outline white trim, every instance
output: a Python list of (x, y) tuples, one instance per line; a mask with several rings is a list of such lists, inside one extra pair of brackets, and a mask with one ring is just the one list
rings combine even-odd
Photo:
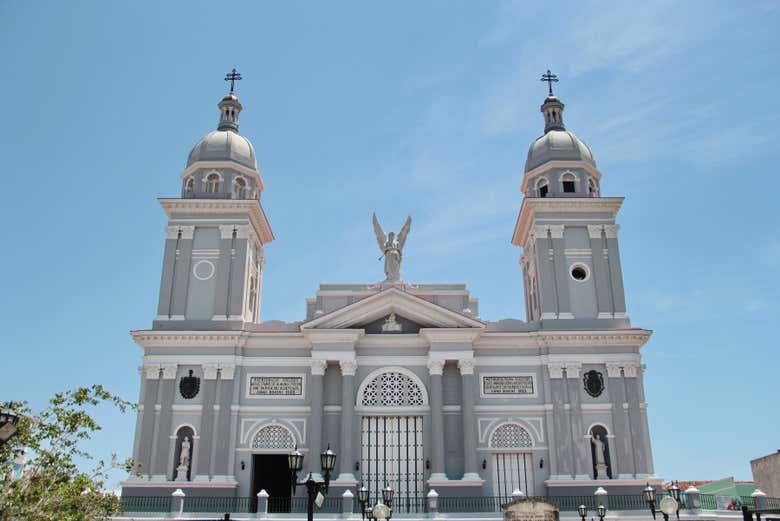
[(198, 433), (194, 426), (190, 423), (183, 423), (179, 425), (172, 431), (172, 435), (174, 438), (178, 438), (178, 433), (180, 429), (184, 427), (188, 427), (192, 430), (193, 434), (193, 438), (197, 437), (198, 439), (199, 437)]
[(187, 412), (201, 412), (203, 407), (202, 404), (181, 404), (174, 403), (172, 406), (172, 412), (180, 412), (182, 413)]
[(611, 432), (611, 430), (604, 422), (598, 421), (593, 423), (587, 428), (585, 436), (590, 437), (592, 437), (591, 430), (592, 432), (593, 427), (598, 426), (602, 427), (606, 431), (606, 435), (609, 436)]
[(614, 221), (621, 206), (624, 198), (607, 198), (601, 197), (597, 198), (579, 197), (555, 197), (551, 198), (525, 198), (522, 203), (511, 242), (517, 246), (524, 247), (532, 226), (535, 222), (537, 212), (556, 212), (569, 213), (594, 212), (607, 213), (609, 221)]
[[(307, 382), (306, 373), (301, 372), (299, 373), (247, 373), (245, 379), (245, 389), (244, 398), (246, 399), (259, 400), (288, 400), (299, 401), (305, 399)], [(297, 395), (256, 395), (250, 394), (251, 380), (254, 377), (282, 377), (284, 378), (301, 377), (301, 394)]]
[[(210, 260), (206, 259), (202, 259), (195, 262), (192, 269), (193, 275), (197, 280), (204, 281), (211, 279), (214, 275), (216, 271), (216, 267), (214, 263)], [(208, 265), (207, 274), (198, 274), (198, 268), (202, 265)]]
[(272, 413), (277, 415), (294, 414), (307, 414), (311, 412), (310, 406), (306, 405), (271, 405), (267, 406), (261, 405), (231, 405), (230, 410), (242, 413)]
[(412, 415), (423, 415), (430, 412), (430, 406), (422, 406), (385, 407), (377, 406), (355, 406), (355, 413), (366, 416), (389, 416)]
[[(534, 372), (491, 372), (487, 373), (479, 373), (479, 387), (480, 397), (490, 399), (505, 399), (528, 398), (534, 398), (538, 397), (537, 374)], [(531, 377), (531, 385), (534, 393), (526, 394), (484, 394), (484, 381), (485, 377), (511, 377), (513, 376), (526, 376)]]
[(584, 411), (607, 411), (613, 409), (612, 403), (588, 403), (590, 404), (583, 403), (580, 408)]
[[(591, 277), (591, 269), (586, 263), (578, 261), (570, 264), (568, 271), (570, 277), (574, 282), (579, 283), (583, 283), (589, 281)], [(576, 279), (573, 275), (573, 270), (578, 267), (584, 269), (586, 275), (584, 279)]]

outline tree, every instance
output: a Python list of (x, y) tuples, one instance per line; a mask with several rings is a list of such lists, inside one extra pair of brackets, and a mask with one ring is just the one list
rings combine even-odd
[[(27, 402), (0, 402), (0, 409), (13, 411), (20, 415), (17, 434), (0, 448), (1, 479), (0, 484), (0, 520), (81, 521), (104, 519), (120, 511), (120, 500), (112, 493), (104, 490), (107, 468), (103, 461), (97, 461), (80, 446), (101, 428), (90, 414), (90, 409), (104, 403), (111, 404), (124, 412), (128, 409), (135, 409), (134, 405), (108, 392), (100, 384), (56, 394), (42, 411), (34, 413)], [(26, 450), (29, 456), (23, 475), (15, 479), (11, 475), (11, 461), (18, 450)], [(77, 460), (92, 462), (95, 468), (85, 472), (80, 469)], [(122, 465), (129, 471), (133, 463), (128, 460)]]

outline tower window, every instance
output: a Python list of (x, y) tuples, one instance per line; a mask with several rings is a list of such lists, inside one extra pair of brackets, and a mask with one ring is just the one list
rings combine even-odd
[(209, 193), (217, 193), (219, 190), (220, 179), (219, 175), (215, 173), (212, 173), (208, 175), (206, 182), (206, 191)]
[(589, 193), (593, 194), (597, 194), (597, 189), (595, 181), (592, 177), (588, 179), (588, 183)]
[(549, 187), (546, 179), (542, 179), (538, 181), (536, 186), (538, 195), (540, 197), (546, 197), (548, 193), (549, 189)]
[(573, 279), (577, 281), (586, 281), (589, 277), (589, 273), (588, 269), (585, 265), (581, 264), (574, 264), (570, 269), (570, 274)]
[(247, 185), (246, 180), (242, 177), (237, 177), (234, 181), (234, 191), (236, 198), (241, 199), (245, 199), (247, 195), (248, 190), (247, 189)]
[(565, 173), (562, 178), (562, 187), (564, 193), (574, 193), (576, 190), (575, 179), (574, 175), (570, 173)]
[(194, 179), (190, 176), (185, 183), (185, 195), (192, 195), (194, 192)]

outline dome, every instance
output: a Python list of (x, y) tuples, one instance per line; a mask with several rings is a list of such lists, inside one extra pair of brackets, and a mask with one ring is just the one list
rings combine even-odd
[(235, 132), (228, 130), (217, 130), (209, 133), (192, 148), (187, 161), (187, 167), (198, 161), (233, 161), (253, 170), (257, 170), (257, 163), (254, 148), (248, 139)]
[(568, 161), (584, 161), (595, 167), (595, 161), (592, 153), (588, 146), (573, 133), (566, 130), (549, 130), (531, 144), (524, 169), (527, 172), (547, 162), (559, 160)]

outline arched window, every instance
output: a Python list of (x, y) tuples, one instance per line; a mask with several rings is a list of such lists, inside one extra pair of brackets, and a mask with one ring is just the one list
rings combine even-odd
[(185, 187), (184, 192), (185, 192), (185, 196), (191, 196), (194, 192), (194, 185), (195, 181), (192, 177), (188, 177), (185, 183)]
[(220, 176), (216, 173), (212, 173), (207, 176), (206, 181), (206, 193), (217, 193), (219, 190), (220, 180)]
[(494, 430), (490, 438), (489, 446), (492, 448), (497, 448), (510, 449), (529, 448), (533, 446), (533, 441), (527, 430), (517, 423), (505, 423)]
[(572, 173), (568, 172), (561, 177), (562, 183), (562, 191), (565, 193), (574, 193), (576, 190), (575, 177)]
[(596, 195), (598, 192), (597, 186), (595, 181), (592, 177), (588, 177), (588, 190), (590, 194), (592, 194)]
[(246, 180), (242, 177), (237, 177), (234, 181), (234, 193), (236, 198), (241, 199), (245, 199), (248, 193)]
[(546, 197), (549, 190), (549, 186), (547, 180), (544, 178), (537, 180), (536, 187), (537, 193), (539, 197)]
[(363, 406), (376, 407), (417, 407), (427, 405), (427, 395), (421, 384), (413, 377), (400, 370), (387, 370), (366, 379), (359, 394), (359, 404)]
[(275, 424), (271, 424), (260, 429), (254, 437), (252, 444), (252, 449), (278, 449), (291, 450), (295, 448), (295, 440), (293, 435), (288, 429), (281, 425)]
[(249, 309), (252, 313), (255, 308), (255, 303), (257, 294), (256, 289), (256, 280), (254, 276), (250, 276), (249, 289)]

